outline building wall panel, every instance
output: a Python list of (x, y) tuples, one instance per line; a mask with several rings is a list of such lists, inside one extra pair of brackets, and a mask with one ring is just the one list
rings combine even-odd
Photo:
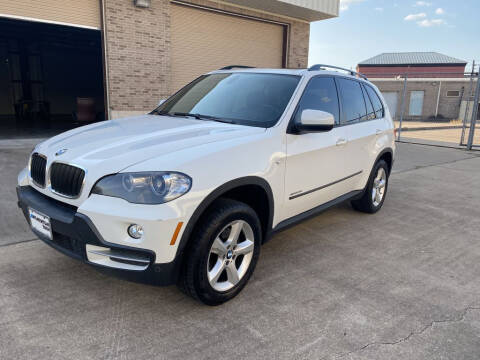
[[(429, 120), (434, 120), (435, 116), (438, 96), (440, 90), (440, 95), (437, 119), (449, 119), (451, 120), (462, 119), (464, 114), (460, 112), (461, 101), (466, 99), (470, 84), (468, 80), (452, 80), (444, 81), (433, 79), (431, 81), (417, 80), (410, 80), (407, 85), (406, 99), (404, 120), (414, 120), (418, 119)], [(400, 116), (403, 87), (403, 81), (399, 80), (382, 80), (370, 79), (378, 87), (381, 92), (396, 92), (398, 95), (397, 108), (396, 110), (397, 120)], [(409, 116), (410, 95), (412, 91), (424, 91), (424, 99), (422, 113), (421, 117), (413, 117)], [(460, 97), (447, 97), (447, 91), (460, 91)]]
[(3, 15), (24, 18), (31, 18), (46, 21), (64, 23), (88, 27), (97, 28), (101, 28), (100, 4), (100, 0), (34, 0), (0, 0), (0, 14)]
[[(172, 41), (171, 18), (172, 7), (176, 5), (169, 0), (152, 0), (149, 8), (138, 8), (133, 5), (133, 1), (105, 0), (105, 27), (107, 54), (110, 112), (112, 118), (149, 111), (155, 107), (159, 100), (172, 94), (173, 88), (172, 83), (177, 80), (171, 78), (172, 70)], [(288, 39), (286, 57), (288, 67), (306, 67), (308, 60), (309, 32), (309, 24), (302, 21), (287, 20), (284, 18), (207, 0), (191, 0), (189, 3), (249, 16), (288, 24)], [(208, 59), (208, 48), (204, 50), (205, 59)], [(211, 69), (215, 69), (217, 64), (212, 63)]]
[(227, 65), (247, 65), (256, 67), (281, 68), (283, 59), (284, 35), (284, 26), (240, 17), (232, 15), (198, 9), (193, 7), (173, 4), (171, 10), (172, 78), (171, 91), (176, 91), (200, 75)]

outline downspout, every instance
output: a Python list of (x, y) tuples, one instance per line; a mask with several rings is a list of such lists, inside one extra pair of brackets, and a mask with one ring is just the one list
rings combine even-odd
[(101, 31), (102, 53), (103, 66), (104, 86), (104, 92), (105, 114), (105, 118), (107, 121), (110, 117), (110, 103), (109, 94), (110, 96), (109, 87), (109, 72), (107, 50), (107, 37), (106, 20), (105, 15), (106, 3), (105, 5), (106, 0), (100, 0), (101, 22)]
[(439, 105), (441, 93), (442, 83), (440, 80), (439, 84), (439, 88), (438, 91), (436, 107), (435, 116), (435, 120), (437, 120)]

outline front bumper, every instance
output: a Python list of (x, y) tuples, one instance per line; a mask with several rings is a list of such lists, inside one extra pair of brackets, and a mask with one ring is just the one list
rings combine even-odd
[[(90, 219), (85, 215), (77, 212), (77, 208), (45, 196), (29, 186), (17, 186), (18, 205), (29, 223), (29, 207), (50, 217), (53, 239), (51, 240), (40, 233), (34, 232), (42, 241), (66, 255), (89, 264), (106, 273), (133, 281), (165, 286), (174, 284), (178, 277), (180, 265), (180, 258), (176, 257), (172, 262), (155, 264), (155, 253), (149, 250), (113, 244), (104, 240)], [(117, 268), (96, 263), (89, 260), (99, 256), (106, 259), (105, 264), (115, 262), (124, 268)], [(87, 253), (87, 248), (95, 250), (96, 254)], [(131, 269), (138, 268), (138, 264), (143, 264), (140, 271)]]

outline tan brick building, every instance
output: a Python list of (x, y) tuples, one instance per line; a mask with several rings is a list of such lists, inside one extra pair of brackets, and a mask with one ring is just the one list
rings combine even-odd
[(15, 133), (12, 128), (24, 133), (37, 129), (61, 129), (104, 118), (104, 114), (110, 118), (149, 111), (163, 98), (168, 96), (202, 73), (228, 65), (247, 65), (259, 67), (307, 67), (310, 22), (338, 16), (339, 0), (222, 0), (36, 0), (0, 0), (0, 131)]

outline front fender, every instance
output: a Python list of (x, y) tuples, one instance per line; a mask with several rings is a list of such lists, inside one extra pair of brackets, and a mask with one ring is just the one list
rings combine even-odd
[(198, 206), (190, 218), (187, 225), (184, 230), (177, 249), (177, 257), (185, 250), (194, 228), (201, 216), (210, 205), (224, 194), (231, 190), (241, 186), (250, 185), (260, 186), (266, 193), (269, 203), (269, 210), (267, 228), (264, 233), (267, 234), (271, 233), (274, 213), (274, 196), (270, 184), (263, 178), (255, 176), (247, 176), (241, 178), (235, 179), (223, 184), (215, 189), (207, 196), (203, 200)]

